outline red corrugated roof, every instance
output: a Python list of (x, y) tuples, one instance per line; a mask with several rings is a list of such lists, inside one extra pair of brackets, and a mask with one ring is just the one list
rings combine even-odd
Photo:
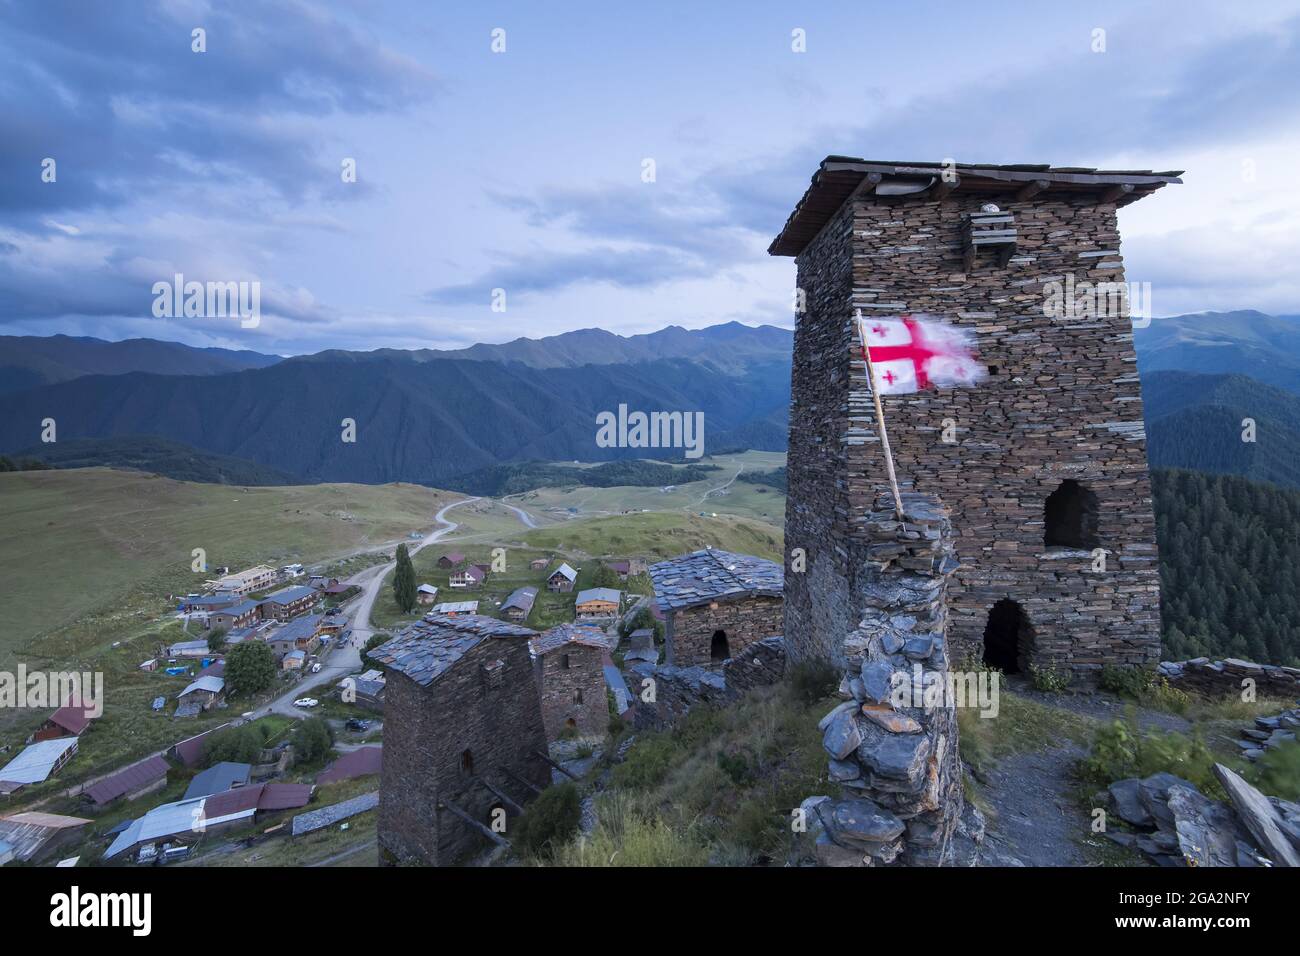
[(97, 805), (103, 805), (148, 785), (166, 776), (169, 769), (168, 763), (160, 756), (155, 755), (104, 779), (83, 791), (84, 795)]
[(206, 819), (213, 819), (253, 810), (266, 812), (307, 806), (314, 788), (305, 784), (269, 783), (235, 788), (206, 798), (203, 811)]
[(267, 783), (263, 788), (261, 796), (257, 804), (257, 810), (262, 812), (304, 807), (309, 803), (314, 787), (308, 784)]
[(86, 714), (85, 709), (82, 705), (70, 703), (55, 711), (53, 715), (49, 718), (51, 722), (73, 734), (79, 736), (89, 725), (92, 718)]
[(322, 785), (379, 773), (382, 765), (382, 746), (367, 746), (343, 755), (336, 761), (318, 775), (316, 783)]

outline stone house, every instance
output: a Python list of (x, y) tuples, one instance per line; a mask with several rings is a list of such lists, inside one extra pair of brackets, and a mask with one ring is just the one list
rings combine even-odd
[(547, 749), (529, 642), (538, 632), (506, 622), (477, 615), (450, 617), (431, 613), (370, 653), (386, 672), (384, 747), (378, 838), (382, 863), (452, 864), (483, 848), (502, 809), (511, 814), (535, 792), (550, 783)]
[(718, 667), (753, 642), (782, 633), (783, 571), (780, 565), (766, 559), (714, 549), (705, 549), (649, 566), (655, 593), (655, 603), (665, 614), (665, 658), (668, 665)]
[(970, 332), (989, 376), (979, 386), (882, 396), (899, 481), (905, 489), (937, 497), (952, 510), (958, 568), (948, 586), (955, 658), (971, 652), (1010, 672), (1036, 664), (1087, 672), (1107, 664), (1155, 664), (1159, 649), (1159, 578), (1140, 389), (1116, 215), (1117, 209), (1179, 179), (1178, 174), (1069, 168), (885, 163), (833, 156), (824, 160), (769, 253), (795, 257), (803, 302), (794, 339), (785, 542), (806, 556), (807, 572), (787, 576), (784, 631), (792, 660), (840, 657), (836, 644), (861, 619), (861, 576), (870, 560), (866, 517), (886, 472), (854, 319), (926, 313)]
[(609, 713), (603, 664), (605, 656), (615, 644), (615, 640), (600, 629), (589, 625), (561, 624), (532, 639), (530, 649), (533, 655), (545, 731), (549, 741), (557, 740), (567, 732), (583, 736), (604, 736), (608, 729)]

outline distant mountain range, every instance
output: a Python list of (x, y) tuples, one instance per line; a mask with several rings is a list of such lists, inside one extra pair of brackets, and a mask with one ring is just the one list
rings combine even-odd
[(118, 375), (133, 372), (152, 372), (177, 375), (209, 375), (270, 366), (283, 360), (280, 356), (216, 348), (195, 348), (178, 343), (146, 339), (134, 339), (110, 342), (94, 338), (56, 335), (47, 337), (27, 336), (0, 336), (0, 395), (44, 385), (68, 381), (87, 375)]
[[(93, 463), (145, 468), (175, 477), (256, 484), (289, 481), (410, 481), (446, 486), (465, 476), (476, 484), (496, 466), (525, 462), (596, 461), (636, 458), (681, 460), (682, 449), (599, 448), (595, 442), (595, 415), (626, 403), (631, 411), (704, 411), (707, 451), (741, 447), (782, 451), (786, 445), (792, 333), (772, 326), (750, 327), (735, 322), (699, 330), (677, 327), (626, 337), (596, 329), (455, 350), (328, 351), (292, 358), (141, 340), (114, 343), (71, 337), (0, 337), (0, 452), (42, 457), (59, 467)], [(1300, 318), (1241, 311), (1158, 318), (1135, 332), (1153, 466), (1190, 468), (1300, 486), (1300, 349)], [(38, 445), (41, 419), (58, 422), (60, 449)], [(1241, 442), (1243, 418), (1255, 419), (1257, 442)], [(356, 443), (341, 442), (343, 419), (356, 420)]]
[[(326, 352), (252, 369), (207, 375), (95, 374), (0, 395), (0, 451), (26, 450), (39, 441), (41, 420), (54, 417), (60, 439), (153, 436), (257, 463), (307, 481), (422, 482), (434, 485), (487, 466), (516, 461), (598, 460), (645, 457), (681, 459), (682, 448), (602, 448), (596, 444), (596, 414), (626, 404), (629, 411), (703, 411), (706, 424), (705, 447), (785, 448), (790, 376), (790, 331), (731, 324), (694, 332), (675, 327), (626, 339), (590, 330), (539, 340), (478, 347), (477, 359), (431, 351)], [(356, 442), (341, 441), (345, 418), (356, 422)]]

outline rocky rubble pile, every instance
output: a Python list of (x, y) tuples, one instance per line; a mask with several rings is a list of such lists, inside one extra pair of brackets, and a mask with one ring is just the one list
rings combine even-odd
[(1273, 716), (1255, 717), (1254, 726), (1241, 731), (1242, 740), (1238, 741), (1243, 756), (1252, 761), (1259, 759), (1265, 752), (1285, 743), (1294, 743), (1296, 739), (1296, 732), (1300, 727), (1300, 706)]
[(1228, 805), (1206, 797), (1194, 785), (1170, 773), (1158, 773), (1144, 779), (1132, 778), (1111, 783), (1107, 794), (1110, 812), (1135, 829), (1124, 832), (1108, 826), (1107, 836), (1118, 844), (1139, 850), (1161, 866), (1300, 866), (1300, 805), (1263, 794), (1225, 766), (1216, 763), (1214, 772), (1232, 801)]
[(840, 786), (842, 798), (814, 797), (804, 803), (805, 818), (816, 814), (816, 858), (824, 865), (937, 865), (951, 858), (949, 845), (963, 808), (955, 710), (950, 690), (946, 641), (946, 579), (956, 569), (948, 513), (933, 496), (905, 495), (903, 520), (897, 520), (891, 499), (882, 497), (865, 521), (873, 540), (867, 551), (873, 565), (864, 571), (863, 618), (842, 644), (849, 667), (838, 689), (843, 701), (818, 722), (829, 759), (829, 779)]
[(1262, 696), (1291, 696), (1300, 688), (1300, 668), (1263, 664), (1231, 658), (1216, 660), (1203, 657), (1180, 662), (1161, 662), (1156, 670), (1174, 687), (1208, 696), (1221, 696), (1227, 694), (1240, 694), (1247, 679), (1253, 681), (1256, 693)]
[(722, 706), (732, 703), (741, 695), (754, 688), (779, 682), (784, 674), (786, 654), (783, 637), (776, 635), (754, 642), (716, 670), (700, 666), (680, 667), (669, 665), (659, 666), (647, 661), (625, 662), (626, 676), (635, 701), (632, 711), (632, 725), (639, 730), (656, 730), (671, 727), (694, 707), (702, 705)]

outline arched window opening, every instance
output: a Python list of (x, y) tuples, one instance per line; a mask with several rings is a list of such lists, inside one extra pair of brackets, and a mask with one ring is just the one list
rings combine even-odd
[(1033, 646), (1033, 632), (1027, 617), (1019, 604), (1011, 599), (1002, 599), (995, 603), (989, 613), (984, 634), (984, 649), (983, 660), (985, 664), (1006, 674), (1014, 674), (1027, 671), (1032, 658)]
[(1098, 504), (1096, 495), (1074, 479), (1067, 479), (1046, 499), (1044, 514), (1045, 523), (1044, 546), (1050, 548), (1055, 547), (1088, 550), (1098, 547)]

